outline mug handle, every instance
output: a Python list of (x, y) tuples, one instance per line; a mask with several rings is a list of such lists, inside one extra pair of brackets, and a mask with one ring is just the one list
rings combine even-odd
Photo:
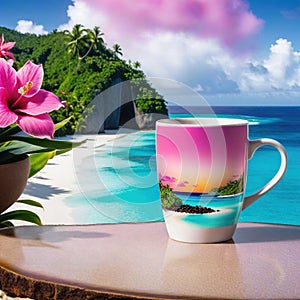
[(263, 187), (255, 193), (252, 194), (252, 195), (244, 197), (244, 201), (242, 209), (243, 210), (246, 208), (259, 198), (266, 193), (276, 185), (285, 173), (287, 166), (287, 154), (285, 148), (278, 141), (271, 139), (267, 138), (264, 138), (260, 139), (248, 141), (249, 145), (248, 150), (248, 160), (251, 159), (255, 151), (259, 148), (263, 146), (268, 145), (275, 147), (279, 152), (281, 157), (281, 163), (279, 168), (275, 176)]

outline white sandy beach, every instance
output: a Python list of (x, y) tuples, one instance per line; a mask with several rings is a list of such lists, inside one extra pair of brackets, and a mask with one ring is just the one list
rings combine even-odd
[[(55, 157), (47, 162), (49, 163), (36, 175), (29, 179), (25, 190), (19, 199), (29, 199), (39, 201), (43, 206), (45, 210), (17, 203), (10, 207), (9, 210), (20, 209), (27, 209), (36, 212), (40, 217), (44, 224), (78, 224), (70, 212), (71, 208), (66, 205), (63, 200), (70, 196), (82, 193), (82, 190), (78, 181), (78, 174), (81, 164), (84, 168), (86, 161), (85, 157), (93, 154), (95, 149), (116, 139), (122, 137), (126, 133), (121, 133), (114, 131), (109, 131), (103, 134), (76, 136), (75, 139), (79, 141), (87, 139), (87, 143), (66, 153)], [(19, 221), (13, 221), (17, 225), (33, 225), (28, 223)]]

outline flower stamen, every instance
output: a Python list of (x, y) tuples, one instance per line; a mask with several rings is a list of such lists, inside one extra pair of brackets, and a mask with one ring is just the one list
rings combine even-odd
[(18, 89), (18, 93), (20, 94), (19, 98), (12, 104), (11, 109), (15, 108), (19, 103), (23, 96), (27, 94), (32, 87), (33, 86), (33, 82), (32, 81), (28, 81), (26, 84)]
[(32, 87), (33, 86), (33, 82), (32, 81), (28, 81), (25, 85), (19, 88), (18, 91), (22, 96), (26, 95)]

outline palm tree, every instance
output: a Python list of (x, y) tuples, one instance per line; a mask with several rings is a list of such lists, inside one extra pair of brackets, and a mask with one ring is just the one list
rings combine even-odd
[(120, 45), (118, 44), (114, 44), (113, 47), (113, 51), (116, 56), (118, 55), (123, 56), (122, 49)]
[(102, 37), (104, 34), (105, 33), (101, 32), (100, 28), (97, 26), (95, 26), (92, 31), (91, 29), (89, 32), (90, 32), (90, 39), (95, 45), (99, 44), (97, 43), (104, 44), (104, 41)]
[(95, 26), (93, 30), (83, 28), (83, 25), (79, 24), (76, 24), (71, 31), (65, 30), (64, 32), (68, 38), (68, 42), (67, 46), (70, 53), (76, 54), (78, 61), (78, 67), (80, 66), (80, 62), (90, 53), (93, 48), (96, 49), (104, 44), (104, 41), (102, 37), (105, 34), (101, 32), (99, 27)]
[(78, 58), (78, 60), (81, 60), (80, 50), (84, 47), (86, 47), (86, 42), (85, 38), (86, 34), (86, 31), (81, 24), (77, 24), (73, 27), (72, 31), (66, 30), (63, 32), (66, 34), (68, 41), (67, 45), (68, 49), (69, 52), (75, 54)]
[(93, 48), (97, 50), (99, 45), (101, 45), (101, 47), (104, 43), (104, 41), (102, 37), (104, 34), (104, 32), (103, 34), (98, 26), (96, 26), (92, 29), (94, 30), (87, 29), (87, 35), (86, 37), (87, 39), (90, 43), (89, 49), (87, 51), (83, 56), (81, 59), (82, 59), (88, 55)]
[(141, 68), (141, 63), (139, 61), (135, 61), (133, 64), (133, 66), (136, 70), (137, 69)]

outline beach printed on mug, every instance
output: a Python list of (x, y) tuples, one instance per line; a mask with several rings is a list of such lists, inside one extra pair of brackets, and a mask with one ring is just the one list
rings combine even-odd
[[(213, 227), (228, 226), (236, 224), (240, 213), (244, 195), (245, 177), (247, 158), (247, 133), (246, 126), (216, 127), (201, 128), (197, 127), (176, 127), (176, 132), (173, 127), (163, 126), (158, 129), (157, 138), (157, 162), (160, 194), (163, 210), (165, 217), (171, 217), (198, 227)], [(181, 212), (182, 205), (206, 208), (198, 213)]]

